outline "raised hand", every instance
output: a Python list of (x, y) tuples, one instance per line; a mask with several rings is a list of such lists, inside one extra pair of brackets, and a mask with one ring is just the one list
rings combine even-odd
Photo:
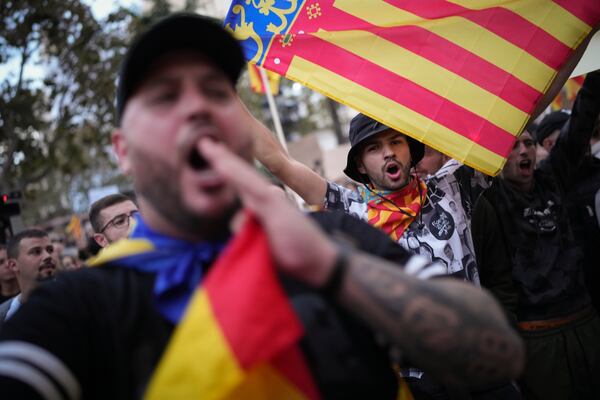
[(276, 194), (270, 189), (271, 185), (255, 171), (253, 167), (227, 149), (223, 144), (217, 143), (209, 139), (203, 139), (200, 144), (200, 150), (205, 158), (224, 179), (235, 187), (245, 208), (251, 211), (261, 223), (267, 234), (275, 261), (282, 270), (300, 280), (317, 287), (321, 286), (328, 277), (337, 255), (337, 248), (314, 223), (307, 218), (284, 197)]

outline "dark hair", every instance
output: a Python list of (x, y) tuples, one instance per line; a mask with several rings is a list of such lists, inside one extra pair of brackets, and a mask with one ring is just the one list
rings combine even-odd
[(560, 111), (554, 111), (546, 115), (542, 120), (538, 126), (535, 132), (535, 140), (542, 146), (544, 139), (549, 136), (557, 130), (560, 131), (570, 118), (570, 113), (561, 109)]
[(113, 205), (128, 201), (135, 203), (133, 199), (121, 193), (109, 195), (98, 200), (91, 205), (89, 213), (89, 219), (92, 226), (94, 232), (99, 233), (102, 228), (100, 219), (100, 215), (101, 211)]
[(529, 132), (532, 137), (534, 137), (539, 125), (534, 121), (530, 121), (527, 126), (526, 125), (525, 131)]
[(8, 258), (17, 258), (19, 255), (19, 250), (20, 244), (23, 239), (30, 238), (41, 238), (48, 237), (48, 233), (42, 230), (38, 229), (27, 229), (20, 232), (15, 235), (9, 240), (7, 248), (7, 252)]

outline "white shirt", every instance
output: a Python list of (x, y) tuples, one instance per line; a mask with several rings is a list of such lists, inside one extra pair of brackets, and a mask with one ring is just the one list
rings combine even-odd
[(13, 298), (4, 319), (5, 321), (9, 319), (20, 307), (22, 303), (21, 304), (20, 298), (21, 294), (20, 294)]

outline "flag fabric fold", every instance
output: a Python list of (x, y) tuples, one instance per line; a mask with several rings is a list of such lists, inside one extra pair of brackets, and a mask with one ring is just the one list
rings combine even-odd
[(515, 141), (558, 74), (600, 21), (600, 2), (593, 0), (285, 0), (262, 1), (233, 0), (224, 24), (241, 42), (248, 61), (301, 83), (376, 119), (490, 175), (495, 175), (500, 171)]
[(146, 395), (146, 399), (284, 399), (314, 399), (320, 397), (298, 345), (303, 333), (302, 327), (277, 280), (266, 237), (255, 219), (249, 219), (242, 231), (235, 237), (218, 259), (191, 299), (183, 319), (177, 327), (151, 381)]
[[(121, 240), (103, 250), (90, 264), (95, 267), (110, 265), (156, 274), (154, 292), (156, 306), (164, 317), (177, 325), (150, 382), (145, 395), (146, 399), (292, 399), (319, 399), (319, 392), (298, 344), (304, 333), (303, 328), (279, 283), (271, 256), (266, 235), (253, 217), (250, 215), (239, 233), (232, 238), (222, 251), (222, 243), (191, 243), (167, 237), (153, 231), (139, 218), (129, 239)], [(201, 273), (219, 252), (219, 256), (206, 274)]]

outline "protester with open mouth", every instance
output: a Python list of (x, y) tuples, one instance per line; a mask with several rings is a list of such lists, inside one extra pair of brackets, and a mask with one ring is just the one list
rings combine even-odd
[[(335, 183), (329, 182), (306, 166), (291, 158), (274, 139), (267, 128), (249, 115), (247, 126), (252, 127), (256, 142), (254, 156), (270, 171), (311, 205), (323, 206), (327, 209), (344, 211), (382, 230), (405, 249), (414, 250), (415, 237), (419, 237), (419, 241), (428, 251), (423, 253), (440, 267), (445, 274), (480, 286), (470, 228), (471, 211), (477, 198), (488, 184), (480, 174), (452, 159), (448, 160), (436, 173), (425, 180), (419, 177), (415, 168), (424, 155), (424, 145), (416, 140), (362, 114), (358, 114), (351, 121), (349, 135), (351, 145), (344, 172), (350, 179), (363, 184), (357, 192)], [(408, 368), (401, 371), (416, 398), (446, 396), (448, 392), (458, 390), (436, 383), (420, 370)], [(514, 388), (507, 384), (486, 389), (491, 397), (495, 391), (507, 399), (519, 398)]]
[(562, 130), (548, 156), (536, 167), (536, 146), (530, 132), (526, 131), (518, 138), (503, 170), (501, 178), (496, 178), (493, 185), (484, 195), (497, 211), (502, 231), (509, 249), (513, 268), (512, 276), (519, 291), (519, 303), (517, 311), (518, 327), (526, 342), (528, 359), (521, 383), (524, 398), (557, 399), (600, 399), (600, 385), (597, 378), (600, 374), (600, 320), (592, 306), (584, 278), (582, 242), (577, 240), (573, 233), (573, 221), (568, 217), (567, 196), (581, 175), (584, 156), (588, 148), (594, 124), (600, 112), (600, 70), (588, 74), (575, 102), (566, 127)]
[[(214, 21), (202, 16), (184, 13), (171, 15), (149, 27), (128, 48), (118, 81), (116, 127), (111, 138), (122, 171), (132, 177), (141, 213), (129, 237), (105, 249), (88, 269), (61, 275), (37, 290), (0, 333), (0, 388), (3, 398), (148, 399), (260, 398), (265, 399), (314, 398), (397, 399), (398, 382), (390, 361), (390, 345), (443, 382), (486, 385), (506, 381), (518, 376), (523, 356), (521, 344), (490, 295), (456, 279), (419, 280), (432, 266), (425, 258), (405, 254), (405, 263), (393, 264), (355, 249), (349, 238), (339, 244), (281, 196), (271, 194), (269, 185), (255, 170), (251, 160), (253, 139), (244, 121), (235, 86), (245, 64), (242, 49), (233, 36)], [(399, 146), (397, 157), (379, 165), (379, 178), (388, 186), (406, 179), (410, 158), (402, 137), (389, 136), (385, 145)], [(446, 236), (455, 232), (442, 224), (441, 210), (436, 228)], [(421, 182), (411, 180), (410, 190), (421, 188)]]

